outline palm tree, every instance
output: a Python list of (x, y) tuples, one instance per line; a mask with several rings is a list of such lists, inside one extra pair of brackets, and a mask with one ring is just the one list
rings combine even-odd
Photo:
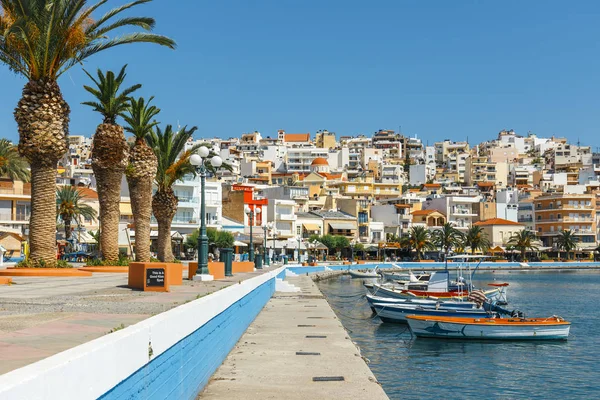
[(90, 6), (86, 0), (0, 0), (0, 63), (6, 64), (10, 70), (25, 77), (27, 81), (14, 114), (20, 137), (18, 152), (30, 162), (32, 185), (30, 231), (30, 258), (36, 264), (51, 266), (56, 265), (55, 224), (55, 183), (57, 162), (68, 149), (67, 139), (70, 109), (63, 97), (57, 81), (60, 76), (72, 67), (85, 61), (88, 57), (113, 47), (133, 43), (147, 42), (175, 48), (174, 41), (166, 37), (146, 32), (130, 33), (111, 38), (110, 34), (117, 30), (134, 27), (151, 32), (155, 24), (154, 18), (130, 16), (120, 19), (121, 13), (151, 0), (136, 0), (111, 10), (99, 18), (93, 18), (94, 12), (108, 1), (101, 0)]
[(97, 100), (81, 103), (91, 107), (103, 116), (103, 122), (97, 127), (92, 144), (92, 168), (96, 178), (100, 208), (101, 238), (101, 246), (103, 259), (110, 262), (117, 261), (119, 256), (118, 239), (118, 232), (120, 217), (119, 207), (122, 177), (127, 166), (129, 149), (125, 139), (123, 127), (117, 124), (116, 119), (123, 114), (129, 107), (131, 93), (140, 88), (139, 84), (120, 90), (126, 76), (125, 69), (124, 65), (117, 76), (110, 70), (105, 74), (98, 68), (96, 79), (84, 70), (84, 71), (97, 87), (84, 86), (85, 90), (92, 94)]
[(191, 150), (184, 151), (186, 142), (198, 128), (194, 126), (190, 129), (184, 127), (175, 132), (171, 125), (167, 125), (163, 132), (158, 126), (155, 132), (151, 132), (146, 138), (148, 144), (153, 150), (157, 158), (157, 171), (155, 179), (158, 191), (152, 196), (152, 210), (158, 222), (158, 259), (163, 262), (170, 262), (174, 260), (172, 250), (170, 233), (172, 220), (177, 210), (178, 200), (174, 193), (172, 187), (175, 182), (182, 179), (187, 174), (195, 173), (195, 168), (189, 163), (189, 158), (199, 146), (194, 146)]
[(530, 230), (524, 229), (514, 233), (508, 240), (507, 245), (512, 246), (521, 252), (521, 260), (524, 261), (526, 251), (538, 251), (538, 246), (534, 243), (538, 241), (535, 232)]
[(488, 238), (488, 234), (485, 232), (481, 226), (474, 225), (466, 232), (464, 243), (466, 247), (471, 247), (471, 253), (474, 254), (476, 250), (480, 250), (485, 253), (490, 247), (491, 244)]
[(433, 240), (434, 244), (440, 248), (444, 254), (445, 263), (447, 269), (447, 259), (448, 255), (453, 248), (457, 247), (461, 244), (464, 235), (460, 232), (450, 223), (446, 222), (441, 229), (435, 231), (433, 235)]
[(151, 244), (150, 237), (150, 223), (152, 215), (152, 187), (157, 169), (157, 158), (152, 149), (146, 142), (145, 137), (151, 133), (157, 124), (153, 119), (161, 110), (149, 103), (154, 99), (152, 97), (146, 102), (144, 98), (132, 99), (124, 119), (127, 124), (125, 130), (133, 134), (136, 140), (129, 153), (129, 164), (126, 170), (126, 177), (128, 182), (136, 234), (135, 253), (137, 262), (149, 262), (151, 257), (150, 248)]
[[(562, 230), (557, 238), (556, 243), (558, 249), (564, 249), (567, 254), (567, 258), (569, 258), (569, 253), (577, 247), (577, 240), (572, 230)], [(559, 256), (560, 258), (560, 253)]]
[(63, 186), (56, 189), (56, 216), (62, 220), (64, 224), (65, 234), (65, 238), (68, 239), (71, 237), (71, 222), (74, 220), (79, 221), (81, 217), (93, 220), (95, 220), (97, 215), (96, 210), (83, 202), (83, 195), (82, 191), (72, 186)]
[(16, 146), (14, 146), (8, 139), (0, 139), (0, 177), (5, 177), (15, 181), (29, 182), (30, 176), (27, 161), (20, 157)]
[(417, 227), (412, 227), (409, 233), (409, 236), (403, 240), (403, 244), (410, 249), (415, 249), (417, 254), (417, 260), (421, 262), (423, 251), (427, 250), (431, 250), (435, 248), (431, 240), (431, 236), (429, 231), (425, 227), (419, 226), (415, 226)]

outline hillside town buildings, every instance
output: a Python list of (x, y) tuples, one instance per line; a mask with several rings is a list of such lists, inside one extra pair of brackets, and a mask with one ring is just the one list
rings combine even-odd
[[(577, 239), (577, 250), (582, 257), (591, 254), (599, 245), (597, 197), (600, 192), (600, 154), (591, 152), (593, 148), (555, 137), (543, 138), (531, 133), (522, 136), (511, 130), (501, 130), (495, 139), (482, 142), (445, 140), (429, 144), (415, 135), (409, 136), (390, 130), (381, 129), (370, 135), (342, 136), (324, 129), (314, 133), (289, 133), (284, 130), (265, 134), (257, 131), (226, 139), (219, 138), (190, 140), (186, 148), (205, 142), (232, 167), (230, 171), (222, 169), (206, 180), (206, 219), (209, 227), (249, 235), (252, 223), (254, 239), (262, 241), (266, 237), (269, 251), (284, 251), (284, 247), (303, 249), (312, 235), (339, 235), (368, 246), (382, 246), (391, 235), (401, 237), (419, 225), (433, 232), (448, 222), (464, 233), (473, 226), (480, 226), (487, 232), (493, 245), (506, 248), (509, 236), (517, 230), (526, 229), (536, 233), (541, 249), (557, 250), (557, 237), (564, 229), (573, 231)], [(74, 185), (85, 191), (85, 202), (98, 209), (95, 179), (91, 167), (91, 139), (81, 136), (70, 136), (68, 151), (58, 164), (56, 185)], [(30, 184), (0, 179), (0, 230), (27, 238), (31, 191)], [(172, 225), (173, 235), (184, 238), (196, 230), (200, 219), (200, 179), (188, 174), (172, 188), (180, 201)], [(135, 232), (126, 180), (122, 184), (121, 218), (122, 226), (122, 250), (130, 253), (135, 243)], [(75, 226), (87, 240), (90, 233), (98, 229), (98, 222), (82, 221)], [(245, 206), (261, 211), (251, 221), (244, 211)]]

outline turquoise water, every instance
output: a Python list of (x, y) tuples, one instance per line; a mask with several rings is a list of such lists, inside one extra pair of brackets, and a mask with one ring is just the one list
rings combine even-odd
[(519, 308), (529, 317), (559, 315), (572, 322), (570, 340), (561, 342), (481, 342), (447, 341), (432, 339), (413, 339), (405, 325), (383, 324), (372, 314), (363, 297), (364, 291), (361, 281), (347, 276), (319, 282), (318, 285), (354, 341), (361, 349), (362, 355), (370, 360), (370, 367), (391, 399), (457, 398), (544, 399), (600, 398), (598, 363), (600, 359), (600, 312), (596, 302), (600, 297), (600, 272), (523, 272), (480, 273), (476, 283), (479, 287), (490, 282), (509, 282), (509, 309)]

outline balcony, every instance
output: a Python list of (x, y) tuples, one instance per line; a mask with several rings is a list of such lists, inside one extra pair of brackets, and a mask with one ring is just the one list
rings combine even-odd
[(278, 213), (277, 215), (277, 219), (283, 221), (295, 221), (296, 219), (296, 215), (291, 213), (287, 214)]
[(574, 223), (593, 223), (595, 219), (591, 218), (577, 218), (565, 217), (563, 218), (546, 218), (536, 219), (536, 223), (559, 223), (563, 222)]
[(523, 218), (518, 218), (518, 222), (523, 223), (529, 223), (533, 222), (533, 218), (531, 217), (521, 217)]
[(28, 222), (30, 218), (30, 214), (17, 214), (13, 217), (14, 216), (10, 213), (0, 213), (0, 221), (21, 222)]

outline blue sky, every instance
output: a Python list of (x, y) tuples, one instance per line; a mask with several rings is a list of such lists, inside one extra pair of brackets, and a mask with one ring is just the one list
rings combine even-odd
[[(381, 0), (376, 2), (345, 0), (273, 0), (253, 1), (157, 0), (136, 10), (138, 15), (151, 15), (157, 19), (156, 32), (173, 37), (179, 44), (175, 52), (152, 45), (132, 45), (107, 51), (88, 60), (85, 68), (117, 69), (128, 63), (128, 83), (142, 83), (141, 96), (156, 95), (155, 103), (162, 109), (159, 120), (165, 123), (199, 126), (197, 137), (231, 137), (255, 129), (270, 137), (280, 128), (290, 132), (314, 132), (319, 129), (334, 131), (339, 135), (370, 134), (379, 129), (392, 129), (419, 136), (429, 143), (446, 138), (476, 142), (493, 138), (504, 127), (525, 134), (530, 131), (542, 136), (557, 135), (599, 147), (600, 107), (600, 1), (469, 1)], [(59, 80), (64, 94), (72, 109), (71, 134), (91, 135), (101, 118), (79, 103), (90, 98), (81, 86), (89, 81), (78, 66)], [(25, 81), (0, 65), (0, 136), (17, 140), (16, 126), (12, 114)], [(108, 4), (119, 5), (126, 1), (112, 0)]]

